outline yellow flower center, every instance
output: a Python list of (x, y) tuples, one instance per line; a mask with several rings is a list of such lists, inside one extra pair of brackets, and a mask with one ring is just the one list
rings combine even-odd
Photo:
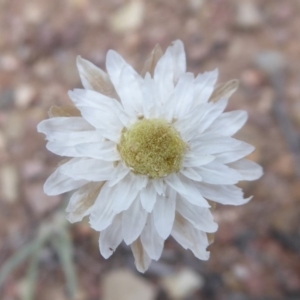
[(170, 124), (164, 120), (160, 119), (142, 119), (144, 120), (137, 121), (131, 128), (123, 130), (121, 140), (117, 147), (121, 157), (127, 166), (131, 168), (137, 174), (147, 175), (151, 178), (157, 178), (166, 176), (173, 172), (177, 172), (181, 169), (184, 154), (187, 146), (175, 128)]

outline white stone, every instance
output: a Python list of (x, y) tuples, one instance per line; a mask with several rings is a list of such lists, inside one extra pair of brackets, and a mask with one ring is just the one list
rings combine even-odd
[(119, 269), (110, 272), (106, 274), (102, 282), (102, 288), (103, 294), (101, 299), (106, 300), (141, 300), (154, 300), (156, 297), (156, 290), (154, 286), (145, 280), (129, 271), (124, 269)]
[(142, 24), (144, 17), (144, 2), (137, 0), (133, 0), (123, 6), (112, 15), (110, 21), (110, 25), (113, 31), (120, 33), (126, 32), (129, 31), (136, 29)]
[(177, 273), (173, 275), (163, 278), (162, 283), (163, 287), (171, 298), (172, 299), (177, 300), (182, 299), (186, 299), (186, 297), (190, 296), (198, 290), (200, 290), (204, 283), (202, 278), (199, 274), (188, 268), (186, 268), (181, 270)]

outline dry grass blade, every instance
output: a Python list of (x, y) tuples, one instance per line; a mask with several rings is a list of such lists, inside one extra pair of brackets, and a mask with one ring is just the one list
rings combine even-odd
[(48, 237), (48, 235), (43, 236), (39, 235), (33, 242), (31, 242), (24, 246), (10, 258), (7, 261), (3, 266), (0, 271), (0, 290), (3, 285), (5, 281), (12, 272), (31, 255), (36, 255), (39, 250)]
[(68, 292), (70, 297), (70, 299), (75, 299), (77, 292), (77, 279), (75, 267), (73, 263), (73, 249), (70, 236), (69, 233), (65, 227), (61, 231), (57, 232), (57, 235), (53, 237), (52, 243), (58, 254), (63, 268), (67, 283)]
[(42, 247), (42, 244), (40, 244), (40, 247), (36, 249), (36, 251), (32, 254), (32, 258), (28, 269), (27, 272), (26, 280), (27, 280), (27, 288), (25, 293), (23, 297), (23, 300), (33, 300), (34, 298), (37, 280), (39, 269), (39, 254)]

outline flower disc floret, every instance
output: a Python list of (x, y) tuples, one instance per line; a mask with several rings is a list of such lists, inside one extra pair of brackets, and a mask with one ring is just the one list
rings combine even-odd
[(178, 172), (181, 168), (184, 155), (186, 148), (186, 144), (182, 139), (180, 135), (174, 127), (163, 119), (144, 119), (143, 120), (137, 121), (130, 129), (124, 130), (120, 142), (118, 146), (118, 150), (123, 160), (128, 167), (132, 168), (136, 174), (146, 175), (152, 178), (157, 178), (166, 176), (174, 172)]

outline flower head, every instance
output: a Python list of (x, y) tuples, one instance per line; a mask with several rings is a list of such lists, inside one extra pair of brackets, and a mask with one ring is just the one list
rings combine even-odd
[(186, 249), (190, 249), (197, 258), (205, 260), (209, 258), (209, 253), (206, 249), (210, 242), (207, 234), (217, 231), (217, 227), (210, 210), (212, 201), (224, 204), (239, 205), (248, 202), (250, 198), (244, 199), (242, 190), (234, 185), (241, 180), (253, 180), (259, 178), (262, 173), (261, 167), (255, 163), (243, 158), (254, 150), (253, 146), (231, 137), (243, 126), (247, 118), (247, 113), (243, 111), (224, 112), (228, 99), (238, 86), (235, 80), (215, 88), (218, 72), (214, 71), (200, 74), (196, 77), (191, 73), (186, 72), (185, 52), (181, 41), (175, 41), (163, 54), (159, 46), (156, 45), (140, 76), (119, 54), (111, 50), (107, 53), (106, 72), (78, 56), (77, 65), (84, 89), (77, 89), (68, 93), (75, 106), (61, 107), (51, 107), (50, 112), (50, 119), (42, 121), (37, 128), (47, 136), (47, 148), (55, 154), (68, 157), (45, 182), (44, 191), (49, 195), (55, 195), (74, 190), (67, 208), (69, 222), (79, 221), (89, 214), (91, 227), (101, 232), (99, 242), (101, 254), (107, 259), (122, 241), (131, 246), (138, 270), (144, 272), (148, 267), (152, 259), (158, 260), (161, 255), (165, 241), (170, 235)]

